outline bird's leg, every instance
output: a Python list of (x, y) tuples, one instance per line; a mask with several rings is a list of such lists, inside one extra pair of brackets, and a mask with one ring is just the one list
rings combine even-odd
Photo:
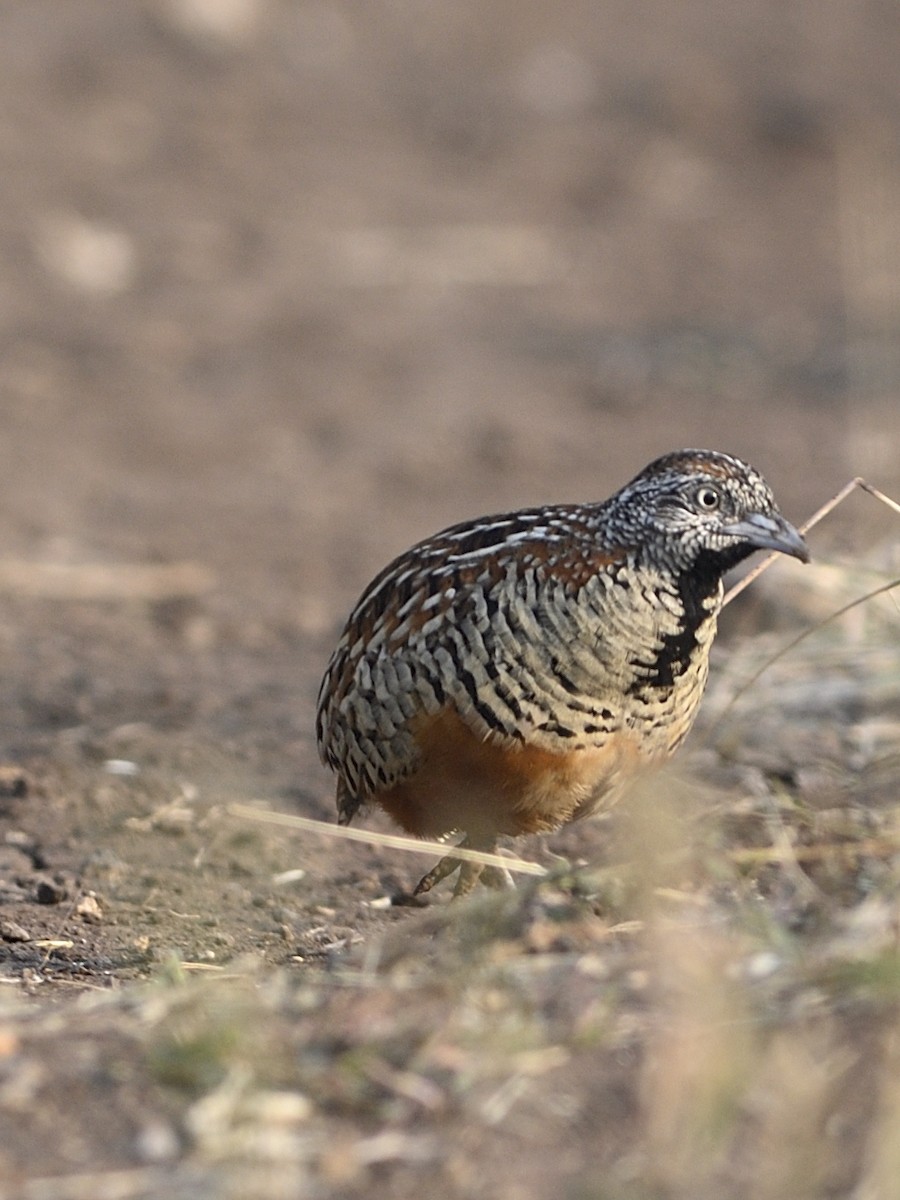
[(511, 873), (505, 868), (485, 865), (479, 878), (481, 885), (494, 890), (512, 890), (515, 886)]
[[(427, 892), (456, 871), (460, 872), (454, 890), (454, 898), (470, 894), (479, 882), (488, 887), (498, 889), (512, 886), (511, 877), (503, 869), (461, 859), (450, 853), (440, 860), (420, 881), (412, 893), (417, 896)], [(459, 844), (459, 848), (478, 850), (490, 853), (496, 848), (494, 838), (482, 839), (467, 835)]]

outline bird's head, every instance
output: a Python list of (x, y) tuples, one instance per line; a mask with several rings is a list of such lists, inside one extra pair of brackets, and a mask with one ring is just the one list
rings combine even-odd
[(691, 449), (675, 452), (654, 461), (611, 499), (612, 517), (620, 528), (624, 542), (639, 546), (643, 554), (662, 568), (681, 572), (703, 564), (707, 571), (720, 576), (758, 549), (778, 551), (806, 562), (810, 557), (802, 534), (781, 515), (767, 481), (750, 465), (725, 453)]

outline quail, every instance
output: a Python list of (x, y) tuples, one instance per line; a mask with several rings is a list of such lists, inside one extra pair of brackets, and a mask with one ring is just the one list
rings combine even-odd
[[(707, 680), (710, 650), (723, 597), (723, 575), (759, 548), (809, 560), (802, 535), (781, 515), (768, 484), (751, 465), (722, 452), (688, 449), (661, 456), (604, 502), (538, 507), (458, 523), (403, 552), (373, 579), (352, 611), (324, 674), (317, 702), (317, 740), (322, 760), (336, 772), (339, 822), (349, 823), (362, 805), (378, 805), (408, 833), (426, 838), (462, 833), (462, 847), (492, 851), (498, 837), (552, 830), (612, 805), (631, 775), (669, 759), (691, 729)], [(449, 854), (418, 883), (419, 894), (458, 870), (455, 895), (468, 893), (478, 881), (497, 883), (497, 873)]]

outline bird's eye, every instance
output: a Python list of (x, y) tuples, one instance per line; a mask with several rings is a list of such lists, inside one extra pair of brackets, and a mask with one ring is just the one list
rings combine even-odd
[(715, 488), (709, 485), (703, 485), (696, 490), (695, 499), (699, 509), (705, 512), (712, 512), (718, 509), (720, 504), (720, 494)]

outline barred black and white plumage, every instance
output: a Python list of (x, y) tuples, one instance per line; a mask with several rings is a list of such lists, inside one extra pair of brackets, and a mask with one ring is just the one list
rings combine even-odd
[(807, 559), (806, 546), (797, 531), (781, 517), (767, 482), (748, 464), (716, 451), (684, 450), (659, 458), (606, 502), (536, 508), (457, 524), (419, 543), (390, 563), (367, 587), (352, 612), (322, 680), (317, 715), (317, 737), (322, 758), (337, 774), (339, 817), (348, 822), (362, 803), (377, 802), (413, 833), (432, 836), (461, 829), (470, 845), (491, 846), (497, 835), (552, 828), (610, 803), (629, 773), (669, 757), (689, 731), (704, 690), (725, 572), (760, 547)]

